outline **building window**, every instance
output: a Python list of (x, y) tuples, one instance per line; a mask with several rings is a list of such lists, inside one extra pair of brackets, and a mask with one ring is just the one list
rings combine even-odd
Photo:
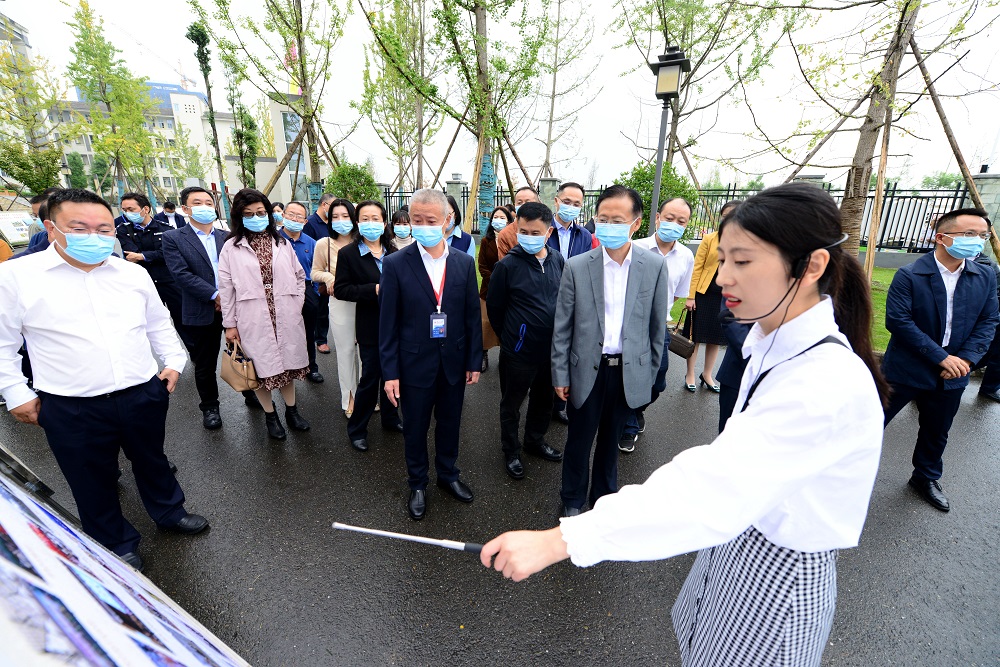
[(53, 123), (55, 122), (55, 118), (53, 113), (49, 113), (48, 116), (48, 120)]
[(172, 187), (172, 181), (171, 177), (165, 177), (167, 176), (163, 177), (163, 187)]
[(159, 160), (159, 164), (160, 168), (165, 169), (167, 168), (167, 165), (165, 159), (161, 158)]
[(156, 188), (160, 186), (160, 180), (159, 176), (153, 176), (151, 180), (152, 180), (153, 184)]
[[(286, 170), (289, 176), (289, 182), (292, 187), (293, 199), (305, 201), (309, 198), (307, 183), (307, 165), (301, 142), (299, 147), (293, 155)], [(301, 119), (297, 114), (289, 112), (282, 112), (282, 118), (286, 149), (290, 149), (301, 128)], [(299, 176), (297, 183), (295, 177), (297, 172)]]
[(90, 155), (89, 154), (85, 154), (82, 156), (84, 164), (89, 166), (91, 163)]
[(176, 114), (180, 112), (180, 105), (175, 103), (175, 104), (172, 105), (175, 113)]
[(167, 129), (174, 129), (174, 124), (172, 120), (168, 120), (167, 123)]
[(176, 143), (174, 139), (168, 139), (167, 141), (168, 145), (170, 148), (174, 148)]
[(82, 145), (83, 143), (83, 142), (82, 138), (78, 137), (75, 139), (75, 143), (78, 145)]
[(165, 123), (162, 121), (161, 120), (159, 124), (160, 128), (165, 128)]

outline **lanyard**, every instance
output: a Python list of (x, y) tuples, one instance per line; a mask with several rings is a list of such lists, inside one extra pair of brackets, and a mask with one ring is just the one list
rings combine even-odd
[(447, 265), (445, 264), (442, 274), (440, 284), (438, 289), (434, 289), (433, 282), (432, 285), (432, 289), (434, 292), (437, 304), (437, 312), (441, 314), (441, 309), (443, 294), (443, 289), (445, 282)]

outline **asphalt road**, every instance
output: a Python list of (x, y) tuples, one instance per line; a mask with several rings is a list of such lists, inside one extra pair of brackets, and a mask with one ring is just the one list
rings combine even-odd
[[(558, 511), (559, 465), (528, 457), (528, 478), (516, 483), (504, 474), (499, 444), (497, 350), (492, 351), (494, 366), (466, 395), (459, 465), (477, 500), (464, 506), (431, 486), (427, 519), (412, 523), (405, 514), (406, 487), (401, 435), (382, 433), (375, 419), (367, 454), (349, 449), (335, 375), (335, 355), (319, 357), (326, 384), (300, 386), (299, 408), (314, 429), (277, 444), (267, 439), (262, 413), (249, 413), (239, 396), (223, 385), (223, 430), (203, 431), (191, 374), (183, 379), (169, 411), (167, 450), (188, 498), (187, 508), (210, 518), (212, 530), (194, 538), (158, 532), (142, 509), (127, 466), (122, 496), (126, 514), (142, 533), (147, 576), (254, 665), (465, 665), (479, 663), (537, 665), (679, 665), (679, 658), (668, 614), (693, 559), (691, 555), (650, 563), (607, 563), (583, 570), (564, 562), (518, 585), (506, 581), (468, 554), (332, 531), (332, 521), (480, 543), (507, 529), (552, 527)], [(861, 545), (839, 555), (837, 619), (823, 661), (825, 665), (1000, 665), (1000, 446), (1000, 406), (976, 399), (977, 379), (965, 395), (946, 454), (944, 486), (954, 509), (944, 515), (917, 498), (906, 486), (917, 414), (909, 407), (887, 428), (881, 467)], [(682, 388), (682, 363), (672, 357), (668, 390), (647, 413), (647, 429), (633, 455), (621, 457), (620, 482), (639, 482), (681, 450), (713, 439), (717, 416), (717, 396), (704, 390), (691, 395)], [(0, 418), (0, 439), (56, 491), (56, 499), (72, 509), (75, 505), (39, 429), (16, 424), (5, 410)], [(549, 442), (562, 447), (566, 428), (553, 422)]]

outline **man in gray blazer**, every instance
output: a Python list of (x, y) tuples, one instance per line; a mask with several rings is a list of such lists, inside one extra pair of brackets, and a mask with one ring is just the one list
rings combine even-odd
[[(562, 516), (579, 515), (588, 499), (592, 507), (600, 497), (617, 491), (618, 442), (630, 411), (648, 404), (662, 355), (669, 296), (667, 269), (661, 258), (629, 241), (642, 222), (642, 202), (636, 191), (617, 185), (608, 188), (599, 196), (596, 207), (596, 235), (602, 246), (566, 261), (556, 306), (551, 363), (555, 393), (569, 402), (569, 426), (562, 473)], [(588, 479), (589, 458), (597, 436), (592, 476)]]

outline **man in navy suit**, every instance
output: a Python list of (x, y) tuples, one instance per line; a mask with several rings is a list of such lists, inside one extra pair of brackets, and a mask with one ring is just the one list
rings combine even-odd
[(190, 223), (178, 229), (165, 232), (162, 236), (162, 254), (168, 268), (181, 294), (181, 320), (189, 335), (189, 341), (185, 341), (195, 369), (195, 383), (199, 394), (204, 428), (212, 430), (222, 427), (216, 369), (221, 346), (222, 330), (221, 306), (218, 288), (218, 258), (227, 236), (225, 232), (214, 228), (215, 217), (215, 202), (211, 194), (200, 187), (190, 187), (181, 192), (180, 201), (186, 215), (190, 216)]
[(883, 372), (893, 388), (885, 416), (886, 425), (910, 401), (916, 401), (919, 417), (919, 429), (913, 456), (914, 470), (908, 484), (930, 504), (941, 511), (949, 512), (950, 504), (939, 482), (943, 471), (943, 456), (949, 431), (959, 407), (971, 368), (987, 352), (999, 320), (996, 278), (990, 269), (972, 261), (982, 250), (992, 228), (984, 210), (962, 209), (942, 215), (935, 229), (935, 250), (897, 272), (888, 291), (886, 306), (886, 327), (891, 336), (883, 361)]
[(443, 234), (452, 216), (446, 196), (440, 191), (425, 189), (414, 193), (410, 205), (412, 235), (417, 242), (385, 258), (379, 291), (380, 305), (379, 345), (386, 394), (395, 405), (401, 401), (406, 462), (410, 489), (408, 511), (412, 519), (419, 520), (425, 516), (429, 463), (427, 439), (432, 413), (435, 417), (435, 464), (438, 485), (461, 502), (472, 503), (473, 493), (460, 479), (457, 465), (460, 425), (465, 386), (478, 383), (482, 361), (482, 339), (481, 316), (474, 260), (466, 253), (449, 250)]
[(187, 225), (183, 215), (176, 211), (176, 206), (174, 202), (170, 201), (165, 201), (163, 205), (163, 210), (153, 216), (153, 220), (163, 223), (174, 228), (180, 228)]

